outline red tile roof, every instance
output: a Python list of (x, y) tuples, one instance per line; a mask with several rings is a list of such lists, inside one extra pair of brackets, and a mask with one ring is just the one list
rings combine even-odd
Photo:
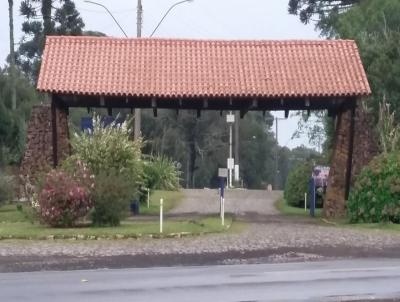
[(164, 97), (288, 97), (358, 96), (367, 95), (371, 93), (355, 42), (347, 40), (287, 41), (223, 41), (203, 40), (141, 39), (128, 39), (101, 37), (48, 36), (47, 39), (37, 89), (44, 92), (67, 94), (94, 95)]

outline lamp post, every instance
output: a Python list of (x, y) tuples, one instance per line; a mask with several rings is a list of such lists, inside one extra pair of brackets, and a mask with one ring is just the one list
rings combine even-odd
[[(160, 26), (164, 20), (173, 9), (177, 6), (184, 3), (188, 2), (192, 2), (195, 0), (185, 0), (177, 2), (170, 7), (163, 16), (162, 18), (153, 31), (150, 36), (150, 37), (154, 37), (153, 36)], [(142, 0), (138, 0), (140, 1)]]
[[(143, 15), (143, 11), (142, 0), (138, 0), (137, 9), (137, 38), (142, 37)], [(141, 134), (141, 108), (135, 108), (134, 134), (134, 138), (135, 140), (139, 138)], [(192, 2), (195, 0), (184, 0), (175, 3), (169, 8), (155, 28), (149, 37), (152, 37), (160, 26), (169, 13), (177, 6), (184, 3), (188, 2)], [(103, 7), (112, 18), (126, 37), (128, 37), (126, 33), (120, 25), (116, 19), (110, 11), (106, 6), (100, 3), (93, 1), (85, 0), (84, 2), (93, 4), (99, 6)]]

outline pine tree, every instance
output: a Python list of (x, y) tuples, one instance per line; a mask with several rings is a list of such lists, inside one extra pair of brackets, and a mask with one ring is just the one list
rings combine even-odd
[(23, 71), (32, 81), (36, 82), (40, 66), (41, 58), (45, 42), (46, 35), (81, 35), (84, 27), (84, 23), (79, 13), (76, 9), (74, 1), (70, 0), (22, 0), (20, 10), (21, 15), (27, 20), (23, 23), (22, 28), (24, 35), (18, 50), (18, 63)]

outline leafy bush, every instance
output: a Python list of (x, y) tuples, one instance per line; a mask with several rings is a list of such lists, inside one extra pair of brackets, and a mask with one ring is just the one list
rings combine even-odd
[(131, 128), (128, 120), (122, 123), (114, 122), (107, 126), (103, 124), (99, 116), (93, 116), (93, 130), (80, 133), (75, 133), (71, 143), (74, 154), (68, 161), (82, 160), (96, 176), (104, 173), (109, 174), (111, 170), (123, 174), (132, 187), (137, 189), (142, 180), (142, 167), (141, 156), (142, 140), (131, 140)]
[(129, 204), (134, 198), (136, 191), (127, 177), (123, 174), (119, 173), (116, 171), (111, 171), (108, 173), (102, 172), (96, 176), (96, 185), (93, 193), (94, 201), (94, 208), (91, 216), (93, 224), (97, 226), (119, 226), (121, 219), (129, 212)]
[(365, 167), (357, 178), (348, 201), (348, 214), (351, 222), (370, 222), (374, 223), (381, 222), (387, 222), (400, 223), (400, 151), (384, 154), (378, 156), (371, 161), (367, 167)]
[(9, 176), (5, 174), (0, 172), (0, 204), (8, 201), (12, 201), (15, 198), (16, 186), (15, 180), (13, 176)]
[(177, 168), (177, 164), (170, 159), (161, 155), (156, 157), (152, 157), (147, 161), (144, 162), (143, 166), (144, 176), (144, 180), (146, 187), (155, 190), (166, 190), (175, 191), (179, 189), (180, 173), (179, 169)]
[(308, 188), (309, 180), (311, 175), (312, 167), (311, 163), (305, 162), (307, 163), (302, 163), (297, 165), (289, 174), (286, 183), (284, 193), (284, 197), (286, 201), (289, 205), (298, 207), (304, 205), (304, 193), (308, 192)]
[(83, 178), (72, 176), (63, 171), (52, 170), (48, 173), (38, 196), (38, 212), (43, 222), (54, 227), (68, 227), (73, 226), (78, 219), (87, 215), (93, 205), (91, 196), (90, 187), (94, 187), (94, 183), (88, 186), (90, 178), (90, 174), (83, 171), (81, 174)]

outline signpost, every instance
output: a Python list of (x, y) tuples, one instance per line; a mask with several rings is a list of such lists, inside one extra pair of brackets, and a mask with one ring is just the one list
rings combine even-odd
[(218, 173), (218, 174), (220, 181), (220, 186), (219, 190), (220, 196), (220, 211), (221, 223), (223, 227), (224, 225), (224, 213), (225, 209), (224, 208), (224, 196), (225, 180), (228, 176), (228, 169), (224, 168), (219, 168)]
[(231, 112), (226, 116), (227, 122), (229, 125), (229, 157), (227, 161), (227, 166), (229, 173), (229, 177), (228, 182), (230, 189), (232, 186), (232, 172), (234, 168), (234, 161), (232, 153), (232, 126), (235, 121), (235, 115)]

